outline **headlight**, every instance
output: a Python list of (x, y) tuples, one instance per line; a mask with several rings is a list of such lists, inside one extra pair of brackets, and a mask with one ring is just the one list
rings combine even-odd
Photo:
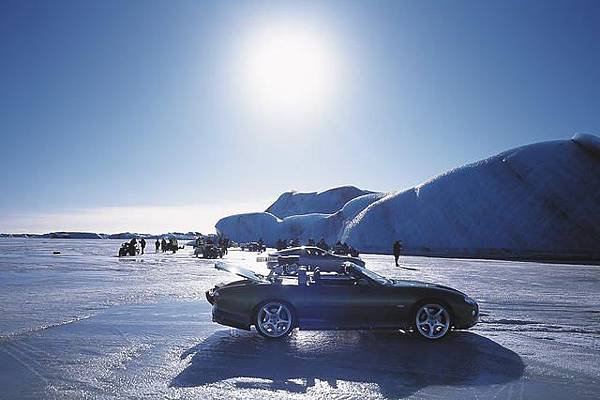
[(476, 301), (468, 296), (465, 295), (464, 299), (466, 303), (474, 307), (477, 305)]

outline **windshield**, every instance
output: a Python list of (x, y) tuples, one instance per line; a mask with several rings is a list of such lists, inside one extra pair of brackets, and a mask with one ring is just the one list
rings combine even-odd
[(382, 285), (390, 285), (392, 282), (388, 279), (372, 271), (365, 268), (359, 266), (355, 264), (351, 264), (355, 271), (356, 271), (374, 281)]
[(297, 248), (293, 248), (291, 249), (287, 249), (276, 252), (276, 254), (284, 256), (289, 255), (297, 255), (300, 251), (301, 250)]

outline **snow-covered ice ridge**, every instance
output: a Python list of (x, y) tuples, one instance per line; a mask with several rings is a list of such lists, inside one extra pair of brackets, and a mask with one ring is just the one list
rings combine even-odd
[(285, 192), (266, 212), (242, 214), (225, 217), (216, 223), (217, 231), (237, 241), (263, 240), (272, 245), (279, 238), (319, 239), (323, 236), (330, 244), (342, 239), (363, 252), (388, 253), (395, 239), (402, 240), (406, 252), (411, 254), (465, 257), (579, 259), (600, 260), (600, 139), (593, 135), (577, 134), (572, 139), (543, 142), (515, 148), (477, 162), (448, 171), (408, 190), (386, 193), (365, 191), (349, 186), (316, 193)]
[(372, 192), (359, 189), (353, 186), (344, 186), (320, 192), (302, 193), (294, 191), (289, 191), (282, 194), (266, 211), (280, 218), (284, 218), (289, 216), (313, 213), (320, 213), (331, 214), (340, 210), (346, 203), (355, 198), (364, 195), (372, 193)]

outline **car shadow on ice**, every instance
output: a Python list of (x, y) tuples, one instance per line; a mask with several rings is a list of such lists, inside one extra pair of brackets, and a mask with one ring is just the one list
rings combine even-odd
[(328, 382), (331, 389), (335, 390), (338, 381), (378, 384), (381, 395), (390, 398), (405, 397), (429, 385), (456, 386), (477, 386), (508, 383), (521, 377), (525, 367), (520, 357), (514, 352), (485, 337), (469, 332), (457, 332), (441, 342), (427, 342), (411, 335), (402, 335), (396, 332), (349, 331), (345, 332), (296, 332), (284, 340), (267, 340), (252, 332), (233, 330), (220, 330), (182, 354), (182, 360), (191, 356), (189, 365), (170, 382), (171, 387), (198, 387), (231, 379), (236, 388), (279, 390), (304, 394), (319, 380)]

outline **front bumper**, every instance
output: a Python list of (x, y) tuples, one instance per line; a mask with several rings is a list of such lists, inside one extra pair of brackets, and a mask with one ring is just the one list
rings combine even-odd
[(458, 315), (455, 315), (456, 321), (455, 319), (454, 327), (457, 329), (467, 329), (477, 324), (479, 317), (479, 307), (476, 302), (473, 306), (469, 305), (465, 306)]
[(214, 305), (215, 301), (214, 292), (215, 289), (211, 289), (207, 291), (206, 290), (205, 294), (207, 301), (212, 305)]

